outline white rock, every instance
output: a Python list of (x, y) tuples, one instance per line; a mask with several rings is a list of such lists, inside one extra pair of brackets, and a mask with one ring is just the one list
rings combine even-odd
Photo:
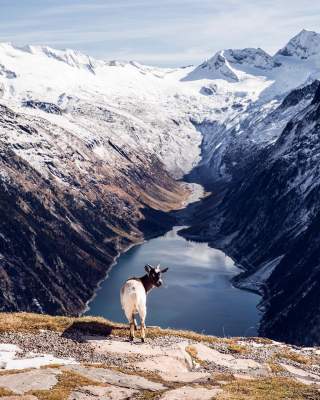
[(310, 383), (310, 379), (312, 384), (313, 382), (312, 381), (315, 380), (320, 382), (320, 376), (310, 372), (294, 366), (285, 364), (284, 363), (280, 363), (281, 366), (289, 372), (297, 377), (302, 378), (307, 378), (305, 381), (309, 379), (309, 383)]
[(138, 391), (126, 388), (119, 387), (111, 385), (107, 387), (88, 386), (82, 387), (75, 391), (71, 393), (68, 400), (117, 400), (131, 399), (134, 395), (138, 393)]
[(14, 394), (23, 394), (28, 392), (32, 390), (49, 390), (58, 383), (57, 375), (61, 374), (61, 371), (57, 369), (42, 369), (40, 370), (34, 370), (26, 372), (17, 373), (10, 375), (6, 375), (0, 376), (0, 387), (11, 390)]
[(209, 377), (211, 375), (206, 373), (189, 371), (189, 370), (184, 362), (175, 358), (166, 356), (161, 356), (157, 357), (153, 357), (142, 362), (136, 363), (136, 366), (142, 370), (155, 372), (159, 374), (163, 380), (169, 381), (180, 382), (191, 382)]
[(135, 375), (131, 375), (107, 369), (102, 368), (86, 367), (79, 365), (71, 365), (63, 368), (65, 370), (72, 371), (77, 373), (85, 377), (101, 383), (106, 383), (122, 387), (133, 389), (147, 390), (154, 391), (164, 390), (167, 388), (165, 386), (159, 383), (151, 381), (143, 377)]
[(263, 365), (253, 360), (244, 358), (237, 358), (229, 354), (224, 354), (203, 344), (199, 343), (191, 346), (196, 349), (198, 358), (204, 361), (210, 362), (229, 369), (236, 371), (259, 370), (264, 370)]
[(111, 353), (123, 354), (132, 355), (139, 355), (147, 357), (166, 356), (180, 360), (186, 363), (191, 369), (192, 365), (192, 360), (190, 356), (185, 349), (188, 344), (186, 341), (176, 344), (174, 344), (170, 347), (164, 347), (153, 345), (147, 343), (141, 344), (140, 342), (132, 344), (128, 342), (118, 341), (114, 340), (110, 341), (102, 340), (87, 340), (94, 348), (95, 352), (104, 354)]
[(222, 389), (214, 388), (210, 389), (199, 387), (190, 387), (186, 386), (166, 392), (161, 398), (161, 400), (211, 400), (213, 397), (222, 392)]

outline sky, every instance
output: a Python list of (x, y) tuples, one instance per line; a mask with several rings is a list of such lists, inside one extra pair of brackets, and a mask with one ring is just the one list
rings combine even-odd
[(289, 39), (303, 29), (314, 30), (320, 32), (320, 2), (313, 0), (86, 0), (0, 0), (0, 42), (10, 42), (19, 46), (27, 44), (46, 45), (59, 49), (70, 48), (81, 51), (96, 58), (105, 59), (135, 60), (145, 64), (173, 67), (192, 64), (196, 65), (213, 55), (216, 51), (226, 48), (260, 47), (272, 54), (287, 43)]

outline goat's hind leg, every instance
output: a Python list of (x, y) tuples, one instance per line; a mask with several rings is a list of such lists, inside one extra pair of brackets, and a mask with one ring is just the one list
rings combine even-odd
[(141, 321), (141, 341), (144, 342), (145, 342), (146, 330), (145, 321)]
[(146, 315), (146, 309), (147, 308), (143, 307), (139, 310), (139, 313), (141, 321), (141, 341), (144, 342), (145, 342), (146, 332), (146, 327), (145, 323)]
[(136, 322), (134, 316), (134, 314), (132, 314), (132, 315), (129, 322), (130, 326), (130, 341), (132, 342), (134, 340), (135, 334), (135, 330)]
[(135, 330), (138, 330), (138, 327), (137, 322), (135, 318), (133, 318), (133, 321)]

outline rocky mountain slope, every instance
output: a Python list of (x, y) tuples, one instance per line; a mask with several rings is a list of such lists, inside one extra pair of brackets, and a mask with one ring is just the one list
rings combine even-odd
[(109, 140), (108, 145), (110, 155), (118, 165), (118, 169), (108, 160), (104, 161), (93, 153), (91, 145), (82, 141), (71, 132), (39, 117), (29, 116), (15, 112), (3, 105), (0, 109), (1, 166), (0, 173), (0, 215), (1, 308), (8, 310), (30, 310), (64, 314), (77, 314), (83, 310), (86, 302), (90, 299), (99, 281), (104, 278), (106, 271), (120, 251), (142, 240), (144, 234), (151, 235), (161, 232), (172, 222), (159, 211), (180, 206), (187, 194), (166, 172), (161, 162), (156, 156), (121, 148)]
[(320, 348), (300, 348), (261, 338), (220, 338), (183, 331), (163, 330), (154, 326), (148, 329), (149, 335), (146, 343), (142, 344), (138, 340), (132, 344), (127, 341), (128, 327), (99, 318), (88, 318), (74, 319), (22, 313), (24, 314), (2, 314), (0, 328), (0, 396), (4, 399), (44, 400), (49, 399), (89, 400), (94, 399), (114, 399), (209, 400), (251, 400), (266, 399), (316, 400), (320, 398)]
[[(246, 272), (236, 280), (238, 286), (263, 293), (263, 301), (260, 308), (265, 311), (260, 330), (262, 335), (299, 344), (312, 345), (320, 342), (319, 329), (319, 300), (317, 296), (319, 281), (319, 243), (317, 231), (319, 215), (319, 123), (320, 97), (319, 80), (294, 90), (285, 96), (279, 105), (257, 120), (255, 114), (250, 115), (240, 122), (237, 128), (229, 127), (229, 139), (225, 139), (224, 157), (213, 161), (221, 164), (223, 159), (229, 185), (223, 194), (213, 196), (207, 200), (195, 225), (184, 233), (188, 237), (209, 241), (211, 245), (223, 249), (243, 266)], [(238, 135), (241, 130), (246, 137), (240, 142)], [(221, 174), (216, 176), (218, 181), (224, 178)], [(209, 135), (211, 126), (205, 128)], [(199, 166), (200, 174), (204, 171)]]
[[(257, 152), (240, 168), (231, 185), (219, 199), (215, 196), (208, 200), (202, 216), (202, 221), (186, 232), (189, 237), (201, 237), (215, 246), (227, 250), (247, 271), (238, 281), (239, 286), (264, 293), (263, 307), (267, 310), (260, 329), (264, 335), (299, 343), (309, 344), (319, 343), (318, 300), (316, 294), (319, 283), (318, 258), (319, 244), (317, 230), (319, 215), (319, 128), (320, 104), (319, 99), (320, 89), (317, 82), (318, 88), (310, 104), (289, 121), (278, 140), (273, 144)], [(304, 92), (310, 91), (310, 85)]]

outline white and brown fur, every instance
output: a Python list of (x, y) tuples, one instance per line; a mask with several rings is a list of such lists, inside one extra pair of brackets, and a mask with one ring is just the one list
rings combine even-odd
[(123, 285), (120, 292), (120, 297), (122, 308), (130, 325), (130, 340), (133, 341), (137, 327), (137, 324), (134, 315), (139, 314), (141, 322), (141, 339), (143, 343), (145, 341), (146, 329), (145, 322), (147, 310), (146, 309), (146, 300), (147, 294), (152, 288), (161, 286), (162, 284), (161, 274), (167, 271), (168, 268), (161, 270), (159, 264), (156, 268), (148, 264), (145, 267), (147, 274), (139, 278), (129, 278)]

